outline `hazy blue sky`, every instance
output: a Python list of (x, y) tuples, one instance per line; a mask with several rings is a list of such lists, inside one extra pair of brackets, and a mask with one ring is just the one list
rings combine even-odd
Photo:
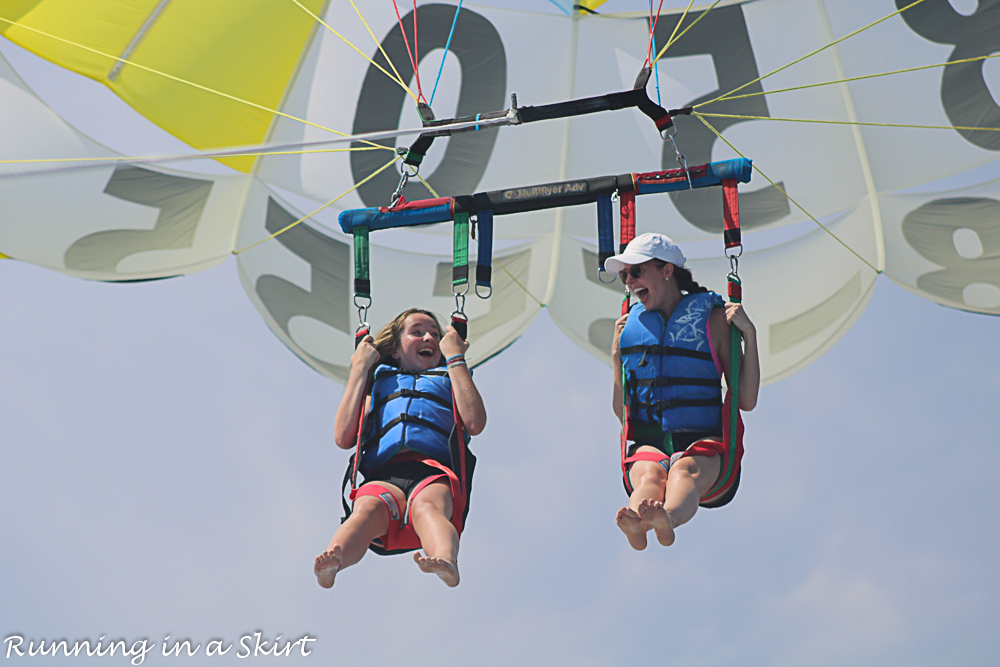
[[(89, 283), (13, 261), (0, 261), (2, 482), (0, 486), (0, 639), (146, 639), (157, 644), (143, 665), (237, 662), (241, 637), (260, 631), (266, 639), (312, 637), (312, 664), (573, 665), (994, 665), (1000, 652), (1000, 575), (997, 568), (999, 509), (997, 319), (945, 309), (880, 278), (868, 310), (833, 349), (799, 374), (762, 390), (759, 407), (748, 415), (743, 483), (732, 505), (699, 513), (671, 548), (633, 552), (614, 524), (614, 513), (625, 501), (618, 469), (618, 426), (610, 407), (611, 370), (569, 341), (543, 312), (519, 342), (475, 372), (489, 412), (488, 429), (472, 443), (479, 460), (469, 522), (461, 544), (462, 585), (453, 590), (419, 571), (408, 557), (374, 557), (341, 574), (332, 592), (317, 587), (311, 565), (341, 520), (339, 492), (347, 455), (332, 444), (332, 422), (343, 389), (298, 361), (270, 332), (240, 287), (234, 259), (186, 278), (136, 285)], [(127, 658), (12, 658), (10, 664), (127, 664)], [(196, 659), (159, 656), (166, 635), (202, 645)], [(202, 656), (213, 638), (235, 645), (225, 658)], [(745, 285), (747, 308), (768, 297)]]
[[(237, 640), (256, 630), (286, 637), (315, 636), (314, 661), (338, 665), (362, 659), (429, 661), (448, 645), (442, 664), (635, 664), (866, 665), (993, 665), (998, 648), (997, 489), (995, 319), (944, 309), (882, 281), (862, 319), (834, 349), (801, 373), (763, 390), (759, 408), (747, 416), (747, 453), (742, 489), (729, 507), (699, 513), (670, 549), (630, 550), (612, 521), (624, 499), (617, 471), (617, 428), (609, 406), (609, 369), (566, 340), (544, 313), (519, 342), (475, 373), (489, 410), (489, 426), (473, 445), (480, 458), (469, 525), (461, 547), (462, 585), (453, 591), (419, 572), (408, 559), (371, 557), (341, 575), (332, 593), (316, 586), (310, 564), (340, 520), (338, 489), (347, 457), (331, 443), (332, 418), (342, 390), (295, 359), (267, 329), (240, 288), (232, 263), (183, 279), (140, 285), (89, 284), (13, 261), (0, 263), (4, 320), (4, 482), (0, 487), (0, 591), (0, 629), (30, 638), (176, 638)], [(748, 285), (747, 309), (759, 298)]]

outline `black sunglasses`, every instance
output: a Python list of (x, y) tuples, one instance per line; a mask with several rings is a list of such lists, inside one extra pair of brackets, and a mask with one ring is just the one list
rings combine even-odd
[(642, 274), (642, 267), (641, 263), (636, 265), (632, 265), (628, 270), (623, 270), (618, 272), (618, 276), (622, 283), (626, 283), (628, 275), (631, 275), (633, 279), (638, 279)]
[[(640, 278), (643, 272), (643, 266), (646, 264), (637, 264), (632, 266), (627, 270), (618, 271), (618, 276), (622, 283), (625, 284), (628, 276), (631, 275), (634, 280)], [(659, 269), (667, 263), (665, 262), (654, 260), (653, 263), (653, 268)]]

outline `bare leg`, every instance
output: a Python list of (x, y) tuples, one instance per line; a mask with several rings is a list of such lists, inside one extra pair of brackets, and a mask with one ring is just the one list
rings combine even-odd
[[(629, 478), (633, 486), (633, 491), (630, 497), (628, 507), (620, 509), (616, 515), (616, 523), (626, 536), (631, 546), (637, 550), (644, 550), (647, 545), (646, 532), (653, 526), (642, 517), (640, 510), (644, 503), (653, 502), (662, 503), (667, 482), (667, 472), (660, 464), (648, 461), (638, 461), (633, 463), (629, 472)], [(657, 451), (650, 447), (640, 447), (639, 451)]]
[(716, 455), (711, 457), (695, 456), (681, 458), (672, 465), (666, 488), (662, 509), (670, 519), (673, 527), (686, 523), (695, 515), (702, 495), (707, 492), (716, 481), (720, 471), (721, 457)]
[(459, 535), (450, 520), (453, 508), (450, 486), (447, 482), (439, 481), (430, 484), (411, 499), (411, 518), (414, 529), (420, 539), (424, 553), (416, 552), (413, 558), (422, 571), (436, 574), (450, 587), (458, 586), (460, 579), (457, 563), (459, 544)]
[(360, 561), (366, 552), (371, 540), (387, 533), (389, 522), (389, 513), (383, 501), (374, 496), (360, 496), (355, 503), (350, 517), (337, 529), (326, 551), (315, 559), (314, 572), (320, 585), (325, 588), (333, 587), (336, 574), (341, 570)]
[[(664, 502), (644, 498), (640, 503), (637, 514), (644, 525), (653, 529), (659, 543), (664, 546), (669, 546), (673, 544), (675, 538), (673, 529), (676, 525), (664, 507)], [(670, 486), (668, 477), (667, 489)]]

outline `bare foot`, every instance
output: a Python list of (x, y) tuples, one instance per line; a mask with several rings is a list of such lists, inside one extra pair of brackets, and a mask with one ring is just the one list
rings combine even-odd
[(659, 543), (664, 546), (668, 546), (672, 545), (675, 539), (672, 520), (669, 515), (663, 508), (663, 502), (647, 499), (643, 499), (640, 503), (638, 510), (638, 516), (645, 525), (652, 527)]
[(647, 528), (643, 526), (641, 519), (631, 508), (623, 507), (616, 513), (616, 523), (626, 536), (630, 545), (636, 550), (642, 550), (646, 548), (647, 544), (646, 532)]
[(458, 563), (443, 559), (424, 556), (421, 552), (414, 553), (414, 560), (423, 572), (432, 573), (437, 574), (448, 587), (456, 587), (459, 583), (460, 579), (457, 564)]
[(334, 584), (334, 579), (341, 565), (342, 559), (342, 548), (338, 545), (334, 545), (332, 549), (323, 553), (315, 559), (314, 570), (318, 580), (319, 585), (325, 588), (331, 588)]

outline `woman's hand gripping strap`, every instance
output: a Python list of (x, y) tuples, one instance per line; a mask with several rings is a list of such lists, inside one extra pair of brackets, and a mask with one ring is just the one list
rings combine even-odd
[[(728, 419), (729, 429), (726, 435), (728, 452), (725, 469), (721, 473), (718, 481), (705, 495), (710, 496), (726, 485), (732, 475), (739, 436), (739, 383), (742, 347), (742, 332), (735, 326), (731, 326), (731, 343), (730, 376), (727, 380), (729, 411)], [(735, 179), (723, 179), (723, 185), (725, 254), (730, 259), (731, 270), (727, 278), (727, 290), (730, 303), (742, 303), (742, 287), (738, 272), (738, 259), (742, 252), (737, 184)]]

